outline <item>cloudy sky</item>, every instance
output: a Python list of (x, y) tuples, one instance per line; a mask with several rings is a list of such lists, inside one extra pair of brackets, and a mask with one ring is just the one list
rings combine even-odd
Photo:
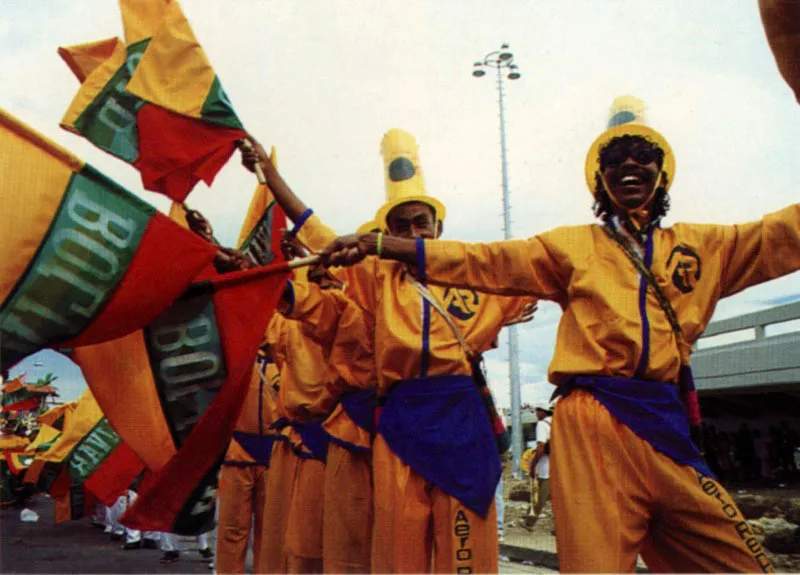
[[(630, 92), (647, 102), (649, 122), (669, 139), (677, 158), (672, 210), (667, 221), (734, 223), (754, 219), (798, 200), (800, 109), (779, 74), (765, 39), (756, 0), (675, 0), (575, 0), (549, 1), (451, 0), (407, 1), (309, 0), (183, 0), (182, 6), (247, 129), (266, 146), (277, 146), (280, 169), (292, 187), (328, 224), (345, 233), (371, 218), (384, 196), (380, 139), (389, 128), (401, 128), (416, 136), (428, 191), (447, 204), (446, 238), (490, 240), (502, 238), (500, 148), (496, 76), (472, 78), (472, 64), (507, 41), (523, 76), (504, 83), (513, 236), (526, 237), (556, 226), (591, 222), (591, 198), (582, 177), (586, 149), (603, 127), (612, 98)], [(79, 85), (55, 51), (59, 47), (123, 34), (116, 0), (0, 0), (0, 105), (83, 158), (159, 208), (167, 209), (167, 201), (142, 189), (136, 171), (57, 126)], [(222, 171), (211, 189), (200, 184), (187, 201), (210, 218), (221, 241), (234, 243), (255, 182), (235, 159)], [(520, 331), (524, 402), (548, 395), (545, 380), (560, 310), (544, 303), (535, 321)], [(800, 298), (800, 273), (721, 301), (715, 320)], [(80, 374), (46, 352), (18, 366), (35, 377), (55, 370), (67, 400), (80, 388)], [(501, 405), (509, 405), (505, 344), (489, 356), (490, 377)]]

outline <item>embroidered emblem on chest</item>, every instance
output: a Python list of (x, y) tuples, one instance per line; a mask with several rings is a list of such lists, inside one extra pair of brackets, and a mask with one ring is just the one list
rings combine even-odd
[(701, 277), (701, 260), (698, 254), (691, 248), (682, 244), (674, 247), (667, 261), (667, 267), (668, 273), (671, 272), (672, 283), (684, 294), (693, 291), (697, 283)]
[(477, 311), (479, 303), (479, 295), (474, 291), (470, 289), (458, 288), (448, 288), (444, 294), (444, 306), (451, 315), (461, 320), (467, 320), (473, 317)]

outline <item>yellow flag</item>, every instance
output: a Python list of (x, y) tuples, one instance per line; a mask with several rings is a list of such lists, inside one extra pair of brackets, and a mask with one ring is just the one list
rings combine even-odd
[(60, 438), (53, 444), (52, 448), (42, 454), (41, 458), (45, 461), (61, 462), (69, 455), (76, 446), (103, 418), (103, 413), (89, 389), (87, 389), (79, 399), (76, 407), (70, 418), (69, 425), (65, 426)]
[(93, 71), (116, 53), (121, 46), (124, 50), (124, 46), (119, 38), (115, 37), (97, 41), (65, 47), (58, 47), (58, 53), (66, 63), (82, 84)]
[(121, 0), (119, 2), (125, 34), (126, 44), (130, 45), (153, 36), (161, 23), (165, 12), (172, 0)]
[[(126, 88), (128, 92), (144, 100), (176, 113), (198, 119), (208, 115), (209, 98), (229, 104), (227, 97), (216, 79), (216, 75), (192, 30), (178, 3), (173, 1), (165, 9), (160, 24), (150, 40)], [(238, 121), (230, 127), (241, 127)]]
[(26, 447), (25, 452), (28, 453), (34, 453), (38, 451), (43, 451), (47, 449), (51, 443), (57, 439), (62, 431), (43, 423), (40, 427), (37, 435), (32, 443)]
[[(237, 246), (241, 246), (245, 242), (261, 219), (269, 205), (274, 201), (274, 197), (270, 189), (266, 185), (258, 184), (250, 203), (247, 214), (240, 229), (239, 237), (237, 242)], [(270, 160), (277, 169), (277, 159), (275, 146), (272, 146), (270, 154)]]

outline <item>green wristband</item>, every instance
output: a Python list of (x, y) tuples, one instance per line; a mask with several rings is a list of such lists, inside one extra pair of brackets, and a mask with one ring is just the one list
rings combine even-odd
[(378, 232), (377, 236), (376, 247), (376, 254), (379, 258), (381, 257), (382, 243), (383, 234), (382, 232)]

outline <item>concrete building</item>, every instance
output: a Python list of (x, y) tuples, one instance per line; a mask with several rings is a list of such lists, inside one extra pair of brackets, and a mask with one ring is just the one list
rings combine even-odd
[(721, 432), (746, 420), (751, 427), (762, 428), (786, 420), (796, 429), (800, 429), (800, 302), (795, 302), (711, 323), (699, 341), (692, 359), (693, 370), (704, 420), (716, 424)]

